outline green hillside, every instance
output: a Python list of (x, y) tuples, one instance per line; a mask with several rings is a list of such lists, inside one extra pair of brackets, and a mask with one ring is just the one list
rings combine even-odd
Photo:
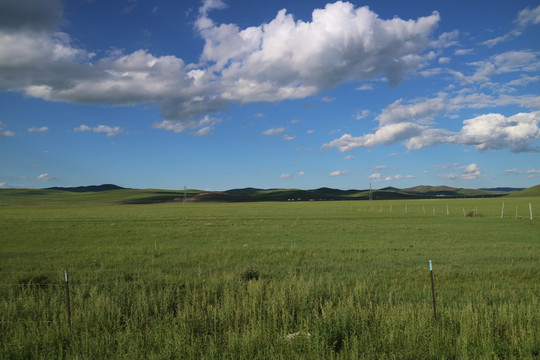
[[(184, 190), (136, 189), (121, 188), (111, 184), (70, 188), (26, 189), (0, 189), (0, 205), (42, 203), (105, 203), (146, 204), (182, 201), (184, 196)], [(252, 188), (234, 189), (226, 191), (204, 191), (192, 189), (187, 191), (187, 197), (189, 201), (204, 202), (249, 202), (272, 201), (305, 201), (368, 200), (370, 196), (370, 190), (343, 190), (323, 187), (311, 190), (293, 189), (262, 189)], [(436, 198), (498, 197), (503, 196), (521, 197), (540, 196), (540, 185), (517, 192), (488, 189), (474, 189), (454, 188), (446, 186), (420, 186), (404, 189), (399, 189), (391, 187), (371, 190), (371, 196), (373, 200), (421, 199)]]
[[(150, 189), (126, 189), (91, 192), (79, 192), (50, 189), (0, 189), (0, 205), (15, 204), (52, 203), (122, 203), (131, 204), (158, 203), (172, 201), (178, 198), (182, 199), (184, 192), (179, 190), (177, 191)], [(192, 195), (200, 191), (189, 190), (187, 194)]]
[(535, 186), (534, 186), (509, 195), (511, 197), (540, 197), (540, 184)]

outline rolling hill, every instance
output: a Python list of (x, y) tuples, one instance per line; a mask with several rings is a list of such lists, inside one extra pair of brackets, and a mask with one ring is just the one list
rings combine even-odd
[[(0, 204), (55, 202), (61, 203), (80, 202), (102, 202), (132, 204), (145, 204), (183, 201), (184, 195), (184, 190), (136, 189), (128, 189), (112, 184), (84, 186), (64, 188), (60, 187), (41, 189), (0, 189)], [(249, 187), (224, 191), (204, 191), (193, 189), (188, 190), (186, 195), (189, 201), (204, 202), (249, 202), (272, 201), (325, 201), (348, 200), (370, 200), (370, 189), (356, 190), (357, 189), (343, 190), (324, 187), (309, 190), (295, 189), (262, 189)], [(540, 196), (540, 185), (528, 189), (506, 188), (482, 189), (471, 189), (455, 188), (447, 186), (430, 186), (423, 185), (404, 189), (389, 187), (371, 190), (372, 200), (410, 199), (489, 197), (512, 196)]]

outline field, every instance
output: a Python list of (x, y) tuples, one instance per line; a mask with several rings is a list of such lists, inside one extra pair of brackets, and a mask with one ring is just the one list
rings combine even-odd
[[(0, 199), (0, 359), (10, 359), (460, 359), (540, 359), (540, 197), (524, 198), (250, 203), (173, 203), (133, 205), (106, 202), (103, 194), (97, 202), (71, 195), (47, 201), (26, 195), (21, 201)], [(428, 260), (433, 260), (437, 316), (434, 320)], [(66, 268), (69, 272), (71, 328), (68, 323), (64, 274)], [(529, 219), (529, 202), (533, 210), (534, 220)], [(501, 220), (502, 202), (505, 210)]]

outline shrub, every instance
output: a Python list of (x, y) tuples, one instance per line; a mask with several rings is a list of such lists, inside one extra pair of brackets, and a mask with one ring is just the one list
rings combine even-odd
[(246, 266), (244, 270), (241, 274), (240, 276), (241, 280), (246, 281), (254, 280), (258, 280), (259, 278), (259, 272), (256, 270), (251, 266)]

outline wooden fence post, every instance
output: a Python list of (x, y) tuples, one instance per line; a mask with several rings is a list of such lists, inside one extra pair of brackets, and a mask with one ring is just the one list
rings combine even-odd
[(434, 319), (437, 320), (436, 305), (435, 295), (434, 282), (432, 266), (432, 260), (429, 260), (430, 273), (431, 277), (431, 281), (432, 293), (433, 303)]
[(66, 302), (66, 307), (68, 323), (69, 328), (71, 331), (71, 315), (70, 306), (69, 287), (68, 276), (68, 272), (69, 271), (65, 270), (65, 282)]

